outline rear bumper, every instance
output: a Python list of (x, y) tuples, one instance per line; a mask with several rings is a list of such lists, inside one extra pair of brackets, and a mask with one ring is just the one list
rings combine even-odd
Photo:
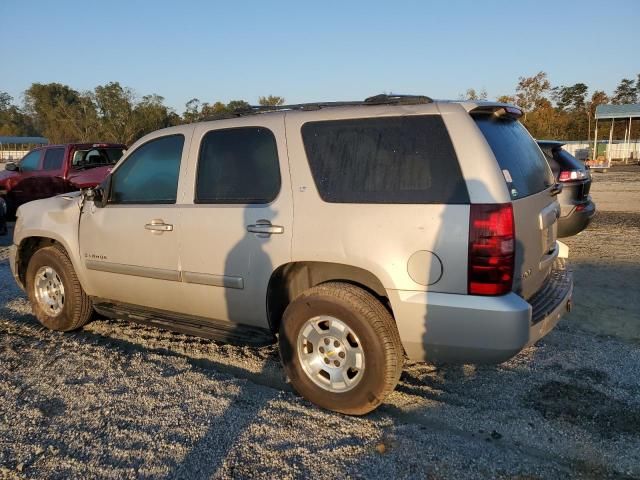
[(408, 356), (411, 360), (456, 363), (499, 363), (511, 358), (527, 346), (534, 343), (551, 331), (570, 306), (573, 286), (571, 272), (564, 266), (564, 259), (556, 260), (551, 277), (544, 287), (527, 302), (515, 293), (497, 297), (488, 297), (439, 293), (392, 290), (388, 291), (403, 345)]
[(585, 202), (563, 207), (563, 210), (568, 207), (568, 213), (563, 211), (563, 215), (558, 220), (558, 237), (569, 237), (581, 232), (588, 226), (596, 211), (596, 205), (589, 197), (589, 200)]

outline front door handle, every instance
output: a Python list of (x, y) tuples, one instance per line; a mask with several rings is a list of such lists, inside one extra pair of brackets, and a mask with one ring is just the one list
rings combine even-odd
[(152, 233), (160, 234), (167, 231), (173, 231), (173, 225), (164, 223), (164, 221), (160, 219), (155, 219), (150, 222), (152, 223), (145, 224), (145, 229), (152, 231)]
[(284, 226), (272, 225), (270, 221), (266, 220), (257, 220), (256, 224), (248, 225), (247, 227), (247, 231), (252, 233), (256, 233), (261, 237), (265, 237), (274, 234), (280, 234), (284, 233)]

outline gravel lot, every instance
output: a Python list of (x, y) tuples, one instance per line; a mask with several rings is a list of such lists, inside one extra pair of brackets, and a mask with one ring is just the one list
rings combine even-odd
[(240, 348), (118, 321), (97, 321), (72, 335), (44, 331), (32, 316), (24, 296), (12, 281), (6, 256), (7, 237), (0, 237), (0, 478), (333, 478), (640, 478), (640, 297), (636, 286), (640, 272), (640, 168), (626, 168), (595, 175), (592, 193), (601, 210), (589, 229), (568, 242), (575, 275), (575, 308), (551, 334), (507, 363), (494, 367), (436, 367), (425, 364), (407, 365), (398, 388), (381, 408), (362, 419), (321, 411), (294, 394), (284, 380), (275, 348)]

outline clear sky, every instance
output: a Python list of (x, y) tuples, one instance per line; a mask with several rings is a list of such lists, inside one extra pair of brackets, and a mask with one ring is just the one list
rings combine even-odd
[(320, 100), (352, 100), (383, 92), (426, 94), (435, 98), (456, 98), (470, 87), (487, 90), (490, 98), (513, 93), (518, 78), (546, 70), (553, 85), (570, 85), (579, 81), (611, 93), (621, 78), (635, 78), (640, 71), (640, 0), (570, 0), (400, 1), (391, 2), (365, 1), (179, 1), (93, 0), (72, 1), (0, 0), (0, 91), (7, 91), (20, 103), (23, 91), (33, 82), (60, 82), (82, 91), (113, 80), (134, 89), (139, 96), (154, 93), (164, 96), (167, 104), (181, 114), (187, 101), (195, 97), (208, 102), (244, 99), (254, 104), (260, 95), (281, 95), (290, 103)]

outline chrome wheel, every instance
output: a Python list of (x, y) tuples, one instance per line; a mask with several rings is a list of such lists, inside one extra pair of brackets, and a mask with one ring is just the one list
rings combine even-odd
[(34, 286), (36, 299), (47, 315), (54, 317), (61, 313), (63, 309), (65, 300), (65, 295), (63, 282), (57, 272), (51, 266), (43, 266), (38, 269), (35, 276)]
[(300, 363), (307, 376), (317, 385), (326, 390), (339, 393), (348, 391), (355, 387), (362, 379), (365, 367), (365, 356), (361, 342), (355, 334), (345, 323), (338, 319), (330, 316), (319, 316), (310, 319), (303, 325), (298, 335), (297, 350)]

